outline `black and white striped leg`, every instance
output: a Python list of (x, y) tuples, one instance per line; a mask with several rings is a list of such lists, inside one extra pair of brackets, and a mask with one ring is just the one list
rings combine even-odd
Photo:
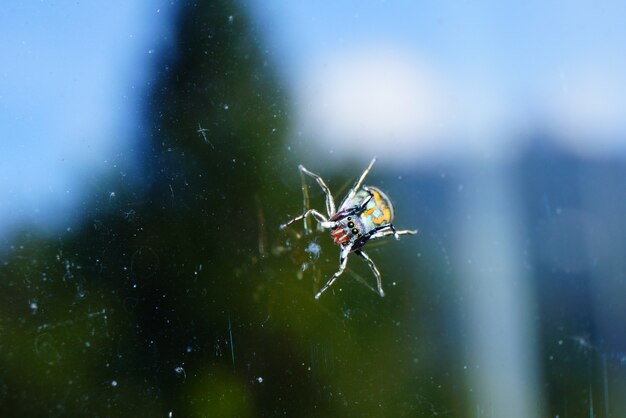
[[(328, 187), (320, 176), (306, 169), (303, 165), (299, 165), (299, 170), (303, 173), (315, 179), (324, 192), (326, 196), (326, 207), (327, 213), (329, 217), (333, 216), (335, 213), (335, 203), (332, 195)], [(304, 193), (304, 187), (303, 190)]]
[(357, 214), (363, 211), (367, 206), (369, 202), (373, 199), (374, 195), (366, 186), (364, 189), (369, 195), (362, 203), (357, 206), (342, 210), (335, 215), (335, 218), (341, 218)]
[(284, 224), (280, 225), (281, 230), (282, 229), (300, 220), (306, 219), (308, 216), (312, 215), (318, 222), (323, 228), (331, 228), (335, 226), (335, 222), (328, 221), (326, 217), (314, 209), (310, 209), (303, 214), (291, 220)]
[(351, 247), (347, 246), (348, 247), (343, 247), (340, 253), (340, 257), (339, 270), (335, 273), (333, 275), (329, 280), (318, 292), (315, 296), (315, 299), (319, 299), (322, 293), (326, 291), (336, 280), (344, 271), (346, 267), (348, 256), (350, 252)]
[(380, 296), (384, 298), (385, 294), (382, 288), (382, 284), (381, 275), (374, 263), (369, 257), (366, 253), (360, 250), (355, 251), (355, 253), (359, 256), (363, 258), (368, 264), (370, 268), (376, 277), (378, 290)]
[[(309, 200), (308, 185), (307, 185), (304, 172), (300, 171), (300, 175), (302, 191), (303, 195), (303, 213), (306, 213), (310, 208)], [(306, 217), (303, 220), (303, 224), (305, 235), (308, 235), (312, 232), (308, 221)], [(319, 225), (318, 223), (318, 228), (320, 228)]]
[(353, 186), (349, 191), (344, 201), (345, 202), (352, 200), (352, 199), (355, 195), (361, 186), (365, 178), (371, 170), (376, 160), (375, 156), (371, 161), (368, 166), (365, 170), (357, 180)]
[(416, 230), (396, 230), (391, 224), (378, 230), (369, 237), (370, 240), (378, 239), (392, 235), (394, 236), (396, 240), (399, 240), (401, 235), (415, 235), (419, 232)]

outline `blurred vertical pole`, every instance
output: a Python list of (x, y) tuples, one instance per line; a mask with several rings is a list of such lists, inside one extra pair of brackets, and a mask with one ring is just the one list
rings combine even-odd
[[(586, 215), (585, 240), (587, 255), (587, 264), (594, 315), (593, 322), (594, 335), (593, 347), (602, 360), (602, 366), (596, 373), (601, 374), (600, 379), (601, 385), (597, 391), (597, 399), (601, 401), (603, 416), (623, 416), (626, 411), (626, 396), (611, 396), (611, 392), (620, 394), (621, 390), (612, 388), (609, 383), (614, 364), (623, 364), (624, 353), (618, 349), (626, 344), (626, 338), (621, 330), (626, 327), (625, 280), (626, 262), (624, 258), (626, 230), (626, 197), (623, 186), (624, 170), (618, 161), (618, 167), (605, 161), (595, 161), (589, 163), (590, 168), (584, 170), (580, 178), (580, 186), (582, 193), (582, 210)], [(623, 378), (618, 380), (622, 389), (626, 383)], [(589, 375), (590, 385), (594, 382), (593, 376)]]
[(463, 178), (466, 182), (454, 205), (459, 211), (456, 215), (456, 227), (455, 270), (461, 297), (460, 307), (467, 346), (466, 361), (469, 397), (468, 414), (486, 417), (527, 418), (543, 415), (537, 359), (535, 333), (533, 329), (534, 315), (534, 304), (531, 297), (530, 284), (523, 267), (524, 254), (522, 238), (519, 232), (520, 214), (510, 167), (491, 163), (466, 166)]

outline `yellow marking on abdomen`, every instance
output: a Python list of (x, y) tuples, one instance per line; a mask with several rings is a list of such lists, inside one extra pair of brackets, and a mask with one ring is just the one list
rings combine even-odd
[(377, 192), (372, 190), (373, 198), (375, 205), (371, 208), (364, 212), (362, 216), (368, 216), (372, 214), (376, 209), (379, 205), (379, 203), (381, 200), (380, 194)]
[(382, 214), (380, 217), (372, 218), (372, 222), (376, 224), (381, 224), (385, 222), (389, 222), (391, 218), (391, 213), (390, 209), (386, 206), (381, 206), (380, 208), (382, 212)]
[(362, 216), (365, 217), (373, 214), (375, 210), (380, 209), (382, 213), (382, 215), (378, 217), (371, 217), (372, 222), (378, 225), (385, 222), (389, 222), (391, 218), (391, 211), (389, 207), (384, 203), (380, 195), (377, 191), (371, 190), (372, 194), (373, 194), (374, 206), (364, 212)]

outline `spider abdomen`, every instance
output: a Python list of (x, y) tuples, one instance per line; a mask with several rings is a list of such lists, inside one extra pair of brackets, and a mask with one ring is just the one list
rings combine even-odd
[[(374, 187), (368, 187), (373, 196), (363, 212), (358, 215), (365, 229), (369, 231), (384, 225), (392, 223), (394, 215), (394, 212), (392, 204), (388, 196), (379, 189)], [(368, 192), (362, 189), (357, 193), (356, 197), (358, 197), (362, 200), (368, 197)]]

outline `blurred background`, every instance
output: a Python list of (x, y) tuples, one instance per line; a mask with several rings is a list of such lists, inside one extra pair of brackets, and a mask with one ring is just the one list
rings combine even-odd
[[(141, 1), (7, 3), (0, 12), (0, 408), (1, 416), (422, 417), (622, 417), (626, 415), (626, 188), (626, 3), (616, 1), (424, 2)], [(326, 178), (338, 202), (375, 154), (379, 161), (365, 183), (382, 189), (394, 200), (397, 228), (418, 229), (420, 234), (366, 247), (382, 273), (385, 299), (375, 293), (375, 278), (358, 257), (350, 258), (347, 272), (317, 301), (312, 297), (338, 267), (338, 249), (324, 231), (306, 232), (301, 223), (280, 232), (278, 225), (303, 212), (299, 163)], [(309, 181), (311, 206), (323, 210), (323, 192)]]

